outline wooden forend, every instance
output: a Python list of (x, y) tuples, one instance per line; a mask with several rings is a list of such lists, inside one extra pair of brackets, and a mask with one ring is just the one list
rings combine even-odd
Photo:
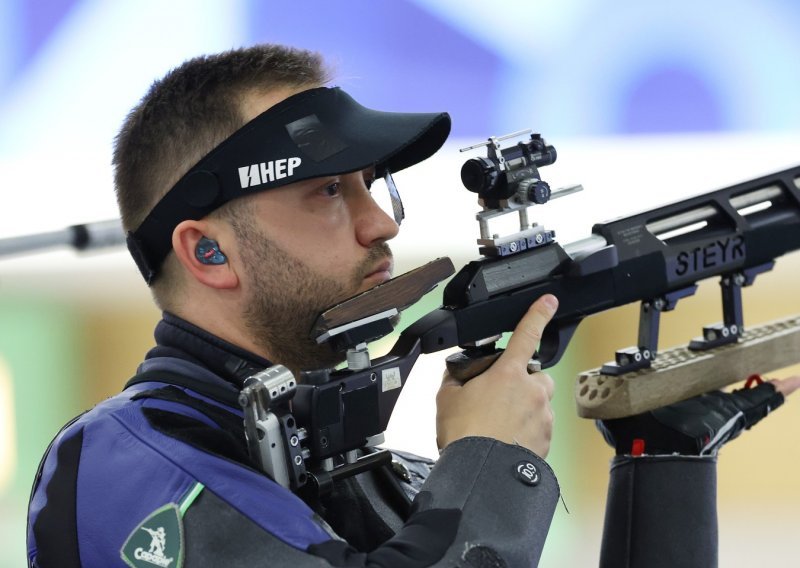
[(650, 368), (618, 376), (602, 375), (599, 368), (581, 373), (576, 382), (576, 399), (578, 415), (585, 418), (598, 419), (620, 418), (651, 410), (744, 380), (750, 375), (769, 373), (800, 362), (800, 315), (786, 319), (775, 321), (745, 330), (739, 342), (706, 351), (691, 351), (686, 347), (678, 347), (659, 353)]

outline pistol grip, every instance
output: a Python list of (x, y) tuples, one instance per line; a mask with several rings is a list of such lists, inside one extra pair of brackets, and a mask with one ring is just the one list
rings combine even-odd
[(450, 376), (463, 383), (484, 372), (492, 365), (503, 352), (502, 349), (493, 348), (492, 350), (486, 350), (468, 349), (451, 355), (446, 358), (446, 364), (447, 370)]

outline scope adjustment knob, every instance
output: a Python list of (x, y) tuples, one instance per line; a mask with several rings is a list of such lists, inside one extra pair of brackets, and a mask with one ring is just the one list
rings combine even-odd
[(536, 204), (543, 204), (548, 202), (552, 193), (549, 185), (547, 182), (534, 178), (530, 178), (521, 181), (518, 186), (517, 195), (521, 202), (530, 202)]

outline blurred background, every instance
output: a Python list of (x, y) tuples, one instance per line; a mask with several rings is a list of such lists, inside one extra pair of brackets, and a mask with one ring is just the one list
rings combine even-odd
[[(364, 104), (386, 110), (448, 110), (453, 116), (453, 138), (436, 157), (397, 177), (408, 217), (394, 247), (400, 273), (439, 256), (450, 256), (458, 266), (477, 256), (476, 199), (461, 187), (458, 173), (466, 156), (458, 148), (524, 128), (534, 128), (558, 149), (559, 161), (541, 172), (553, 187), (582, 182), (585, 192), (531, 210), (531, 218), (555, 231), (561, 243), (588, 237), (592, 224), (800, 164), (800, 33), (800, 5), (790, 0), (679, 1), (657, 4), (623, 0), (610, 4), (593, 0), (534, 1), (424, 0), (249, 0), (157, 2), (153, 0), (0, 0), (0, 235), (0, 239), (116, 217), (110, 161), (112, 140), (123, 118), (155, 79), (190, 57), (260, 42), (278, 42), (322, 51), (334, 71), (335, 81)], [(67, 250), (0, 258), (0, 550), (0, 566), (24, 566), (26, 503), (39, 459), (57, 430), (74, 415), (121, 389), (152, 342), (152, 328), (159, 316), (132, 262), (122, 249), (81, 255)], [(776, 415), (720, 452), (719, 481), (721, 566), (794, 566), (800, 499), (796, 472), (800, 457), (800, 401), (791, 400)], [(556, 381), (556, 434), (549, 460), (559, 476), (566, 506), (558, 506), (542, 566), (589, 566), (597, 564), (610, 453), (590, 422), (576, 417), (573, 391), (576, 374), (612, 359), (614, 350), (635, 343), (638, 305), (589, 318), (578, 331), (564, 361), (551, 371)], [(434, 456), (433, 399), (441, 374), (443, 355), (420, 360), (401, 398), (386, 437), (389, 445)], [(800, 255), (789, 255), (744, 292), (746, 325), (800, 312), (795, 280), (800, 274)], [(660, 348), (683, 344), (721, 316), (718, 284), (710, 281), (663, 318)], [(404, 317), (407, 323), (439, 303), (436, 291)]]

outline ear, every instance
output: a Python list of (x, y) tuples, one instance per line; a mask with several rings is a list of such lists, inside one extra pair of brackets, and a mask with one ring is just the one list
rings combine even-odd
[[(199, 282), (212, 288), (221, 289), (231, 289), (239, 286), (239, 278), (229, 262), (222, 264), (207, 264), (200, 262), (195, 253), (200, 239), (204, 236), (217, 240), (218, 230), (206, 221), (186, 220), (177, 225), (172, 234), (172, 241), (173, 249), (179, 261), (186, 270), (190, 274)], [(224, 245), (220, 243), (220, 247), (224, 252)]]

